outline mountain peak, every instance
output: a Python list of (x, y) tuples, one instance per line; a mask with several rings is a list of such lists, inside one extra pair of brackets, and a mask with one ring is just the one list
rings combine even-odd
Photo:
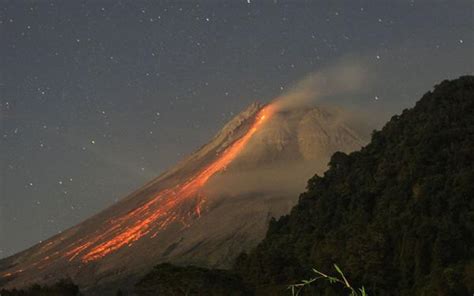
[(352, 151), (363, 144), (345, 124), (337, 120), (337, 116), (321, 108), (298, 109), (275, 113), (271, 106), (254, 102), (233, 118), (206, 144), (174, 167), (109, 208), (55, 237), (0, 262), (0, 274), (10, 287), (21, 286), (29, 283), (51, 281), (67, 275), (83, 287), (97, 289), (94, 278), (100, 278), (105, 286), (127, 277), (140, 275), (157, 263), (167, 261), (175, 263), (228, 268), (238, 254), (254, 246), (263, 237), (269, 218), (286, 214), (295, 203), (297, 193), (304, 188), (305, 180), (313, 174), (324, 170), (331, 154), (337, 150)]

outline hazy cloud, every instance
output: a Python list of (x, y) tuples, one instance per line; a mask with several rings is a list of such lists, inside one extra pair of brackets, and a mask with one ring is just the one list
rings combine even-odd
[(284, 110), (312, 105), (321, 100), (337, 95), (350, 94), (358, 91), (366, 87), (369, 81), (369, 67), (367, 63), (362, 62), (362, 58), (348, 57), (340, 60), (336, 63), (325, 68), (320, 71), (312, 73), (307, 76), (303, 79), (296, 83), (280, 96), (275, 99), (274, 103), (277, 109)]

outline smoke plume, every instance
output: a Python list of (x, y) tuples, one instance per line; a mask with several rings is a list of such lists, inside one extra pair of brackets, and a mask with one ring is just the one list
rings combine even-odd
[(310, 74), (300, 81), (296, 83), (280, 96), (274, 100), (273, 104), (277, 110), (281, 111), (308, 106), (310, 106), (322, 100), (330, 100), (333, 96), (346, 95), (354, 93), (368, 85), (368, 66), (359, 60), (352, 58), (344, 58), (335, 64), (325, 68), (320, 71)]

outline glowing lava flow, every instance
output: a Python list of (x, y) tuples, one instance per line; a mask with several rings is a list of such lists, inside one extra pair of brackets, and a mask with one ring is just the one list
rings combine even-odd
[(100, 233), (96, 231), (95, 235), (77, 243), (65, 255), (70, 261), (79, 256), (83, 262), (93, 261), (103, 257), (127, 245), (131, 245), (140, 238), (153, 232), (152, 237), (173, 222), (179, 221), (184, 223), (184, 219), (194, 215), (200, 216), (201, 206), (203, 199), (199, 191), (210, 177), (226, 168), (242, 150), (256, 132), (273, 113), (271, 105), (267, 105), (259, 111), (253, 124), (246, 133), (227, 148), (216, 160), (185, 182), (177, 185), (170, 189), (166, 189), (160, 192), (154, 197), (144, 204), (123, 216), (110, 220)]

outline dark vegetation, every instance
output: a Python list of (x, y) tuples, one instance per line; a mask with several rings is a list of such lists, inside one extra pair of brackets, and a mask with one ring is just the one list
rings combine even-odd
[[(337, 263), (355, 286), (365, 286), (370, 295), (468, 295), (474, 293), (474, 77), (470, 76), (451, 81), (444, 81), (420, 100), (413, 109), (404, 111), (401, 116), (394, 116), (381, 131), (373, 133), (371, 143), (361, 150), (350, 154), (335, 153), (330, 162), (330, 168), (323, 177), (315, 176), (309, 180), (307, 191), (301, 195), (298, 205), (287, 215), (271, 223), (265, 239), (255, 250), (238, 258), (235, 269), (249, 283), (257, 287), (274, 286), (292, 283), (296, 280), (309, 277), (313, 266), (323, 271), (332, 270), (333, 263)], [(313, 295), (329, 295), (333, 294), (328, 285), (316, 285), (309, 293)]]
[[(309, 180), (307, 189), (289, 215), (271, 222), (265, 239), (250, 254), (243, 254), (237, 259), (233, 272), (242, 277), (246, 286), (252, 287), (257, 295), (291, 295), (288, 286), (313, 276), (312, 268), (331, 273), (334, 263), (338, 264), (355, 287), (364, 286), (370, 295), (471, 295), (474, 291), (474, 77), (467, 76), (451, 81), (445, 81), (435, 87), (434, 91), (425, 94), (415, 107), (391, 119), (382, 130), (373, 133), (371, 143), (361, 150), (350, 154), (335, 153), (330, 162), (330, 167), (323, 177), (315, 176)], [(172, 289), (182, 286), (181, 279), (194, 269), (180, 268), (169, 275), (164, 274), (140, 283), (141, 288), (151, 287)], [(324, 281), (319, 281), (303, 289), (301, 295), (346, 295), (345, 291)], [(211, 271), (201, 270), (204, 280)], [(215, 292), (208, 295), (224, 295), (228, 293)]]
[(179, 267), (168, 264), (161, 264), (156, 267), (140, 281), (136, 284), (135, 289), (136, 295), (141, 296), (168, 295), (187, 295), (191, 296), (196, 295), (216, 296), (220, 295), (237, 296), (250, 295), (251, 291), (243, 285), (240, 278), (230, 272), (222, 270), (211, 270), (192, 266), (186, 267)]
[(37, 284), (31, 286), (23, 290), (16, 290), (18, 289), (10, 290), (0, 290), (0, 295), (3, 296), (78, 296), (82, 294), (80, 294), (78, 286), (74, 284), (71, 280), (67, 279), (63, 279), (52, 285), (48, 286), (41, 286)]

